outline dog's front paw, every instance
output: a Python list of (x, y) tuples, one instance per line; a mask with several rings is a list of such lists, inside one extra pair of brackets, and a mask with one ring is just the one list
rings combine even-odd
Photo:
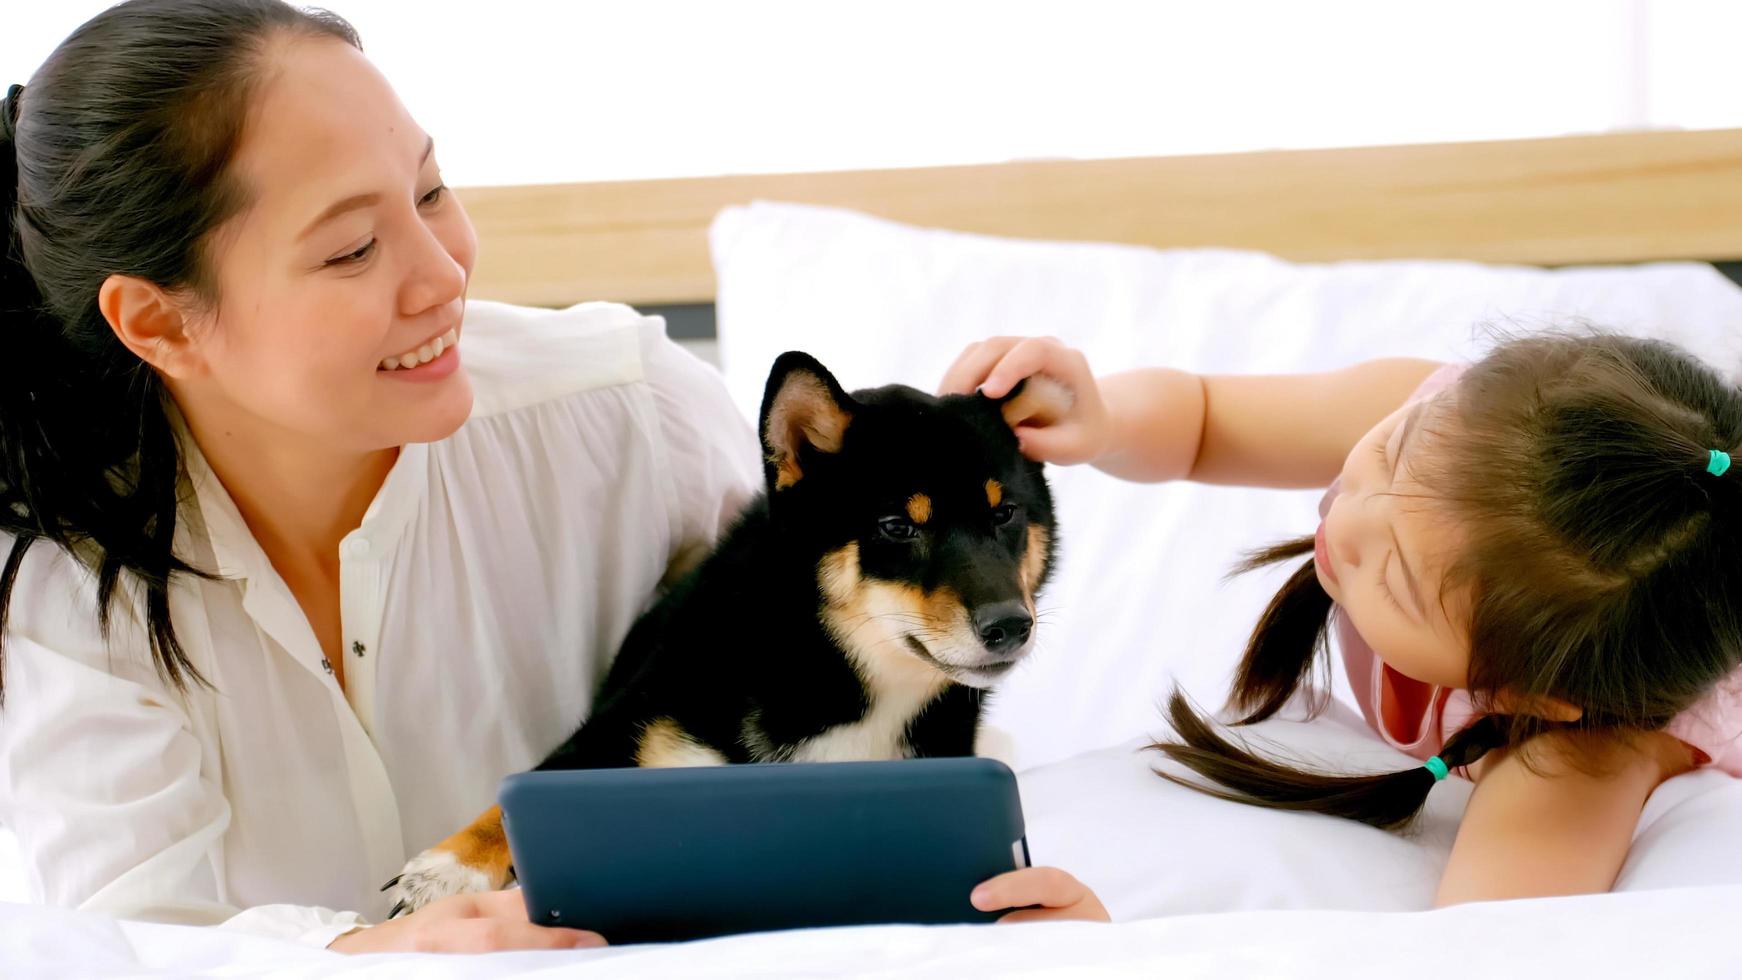
[(492, 807), (465, 829), (420, 854), (407, 863), (403, 870), (383, 887), (393, 903), (389, 918), (411, 913), (437, 900), (456, 894), (497, 890), (506, 887), (514, 878), (508, 847), (502, 830), (500, 808)]
[(393, 904), (389, 919), (411, 913), (439, 899), (462, 893), (488, 891), (503, 886), (493, 884), (484, 870), (464, 865), (454, 853), (438, 848), (430, 848), (408, 862), (402, 871), (383, 887)]

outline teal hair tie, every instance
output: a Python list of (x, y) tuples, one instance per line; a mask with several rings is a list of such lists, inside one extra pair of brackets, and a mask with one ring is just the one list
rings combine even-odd
[(1731, 458), (1729, 453), (1712, 448), (1709, 452), (1709, 461), (1707, 467), (1707, 472), (1714, 476), (1723, 476), (1731, 466)]
[(1447, 765), (1441, 758), (1436, 755), (1430, 758), (1424, 763), (1424, 767), (1433, 773), (1436, 782), (1443, 780), (1449, 775), (1449, 769)]

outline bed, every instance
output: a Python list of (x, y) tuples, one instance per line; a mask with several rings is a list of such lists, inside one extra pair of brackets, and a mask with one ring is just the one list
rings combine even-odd
[[(472, 295), (543, 306), (612, 298), (665, 314), (671, 332), (718, 358), (739, 407), (753, 412), (766, 366), (781, 349), (808, 349), (852, 386), (898, 380), (929, 387), (963, 343), (993, 333), (1051, 333), (1085, 349), (1100, 368), (1160, 362), (1203, 370), (1309, 370), (1387, 353), (1466, 359), (1497, 331), (1584, 320), (1677, 339), (1742, 381), (1742, 292), (1731, 279), (1742, 245), (1742, 130), (1140, 160), (1050, 161), (906, 171), (740, 177), (462, 191), (483, 243)], [(1737, 976), (1742, 956), (1727, 938), (1742, 891), (1742, 853), (1729, 833), (1742, 819), (1742, 782), (1704, 771), (1670, 781), (1649, 802), (1615, 893), (1425, 911), (1470, 787), (1453, 779), (1435, 790), (1417, 833), (1401, 837), (1322, 817), (1274, 813), (1212, 800), (1157, 779), (1147, 741), (1164, 732), (1155, 705), (1176, 683), (1207, 705), (1218, 703), (1245, 630), (1278, 579), (1262, 574), (1224, 582), (1220, 573), (1242, 548), (1310, 529), (1316, 493), (1124, 485), (1087, 471), (1053, 471), (1064, 545), (1057, 577), (1043, 600), (1041, 648), (1002, 689), (990, 715), (1019, 774), (1035, 860), (1070, 868), (1101, 893), (1117, 922), (1001, 929), (884, 927), (739, 937), (705, 943), (578, 953), (349, 960), (223, 932), (113, 921), (69, 911), (0, 903), (0, 960), (9, 975), (359, 972), (488, 978), (559, 971), (582, 975), (935, 975), (1100, 972), (1179, 976), (1314, 976), (1522, 974)], [(1296, 709), (1259, 732), (1294, 753), (1349, 767), (1408, 765), (1370, 737), (1351, 710), (1337, 702), (1312, 721)]]

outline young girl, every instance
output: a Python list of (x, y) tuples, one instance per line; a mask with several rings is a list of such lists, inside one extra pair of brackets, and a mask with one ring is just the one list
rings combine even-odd
[[(1303, 771), (1253, 753), (1218, 733), (1176, 693), (1168, 710), (1177, 741), (1156, 747), (1211, 782), (1197, 787), (1230, 800), (1344, 816), (1391, 829), (1409, 823), (1436, 782), (1455, 770), (1477, 781), (1437, 894), (1437, 904), (1608, 890), (1619, 871), (1645, 799), (1667, 778), (1705, 764), (1742, 776), (1742, 524), (1742, 471), (1731, 472), (1731, 453), (1742, 452), (1742, 392), (1690, 356), (1666, 344), (1614, 336), (1566, 334), (1510, 340), (1465, 370), (1409, 360), (1374, 361), (1324, 375), (1207, 378), (1159, 368), (1094, 379), (1081, 355), (1051, 340), (1000, 338), (970, 347), (945, 377), (944, 390), (1001, 394), (1029, 374), (1052, 375), (1077, 395), (1069, 413), (1018, 432), (1029, 456), (1058, 463), (1089, 462), (1119, 477), (1283, 487), (1328, 486), (1316, 534), (1256, 554), (1247, 567), (1306, 557), (1260, 618), (1234, 680), (1231, 702), (1240, 725), (1267, 719), (1295, 695), (1333, 630), (1361, 710), (1382, 739), (1424, 763), (1395, 774), (1339, 775)], [(1045, 905), (1027, 916), (1105, 918), (1105, 911), (1082, 884), (1052, 868), (994, 878), (974, 894), (980, 908)]]

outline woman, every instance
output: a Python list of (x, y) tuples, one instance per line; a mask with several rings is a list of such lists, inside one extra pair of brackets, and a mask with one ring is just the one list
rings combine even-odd
[(659, 322), (604, 303), (544, 312), (464, 301), (477, 243), (463, 208), (442, 185), (433, 145), (364, 56), (345, 22), (269, 0), (131, 0), (81, 26), (0, 108), (0, 203), (8, 245), (0, 271), (0, 526), (8, 557), (0, 583), (0, 821), (17, 831), (37, 900), (146, 919), (216, 924), (353, 951), (594, 945), (597, 935), (532, 926), (513, 893), (457, 897), (383, 925), (379, 886), (407, 860), (488, 805), (500, 776), (533, 765), (576, 726), (619, 641), (667, 573), (707, 546), (759, 481), (754, 438), (712, 371), (665, 340)]

